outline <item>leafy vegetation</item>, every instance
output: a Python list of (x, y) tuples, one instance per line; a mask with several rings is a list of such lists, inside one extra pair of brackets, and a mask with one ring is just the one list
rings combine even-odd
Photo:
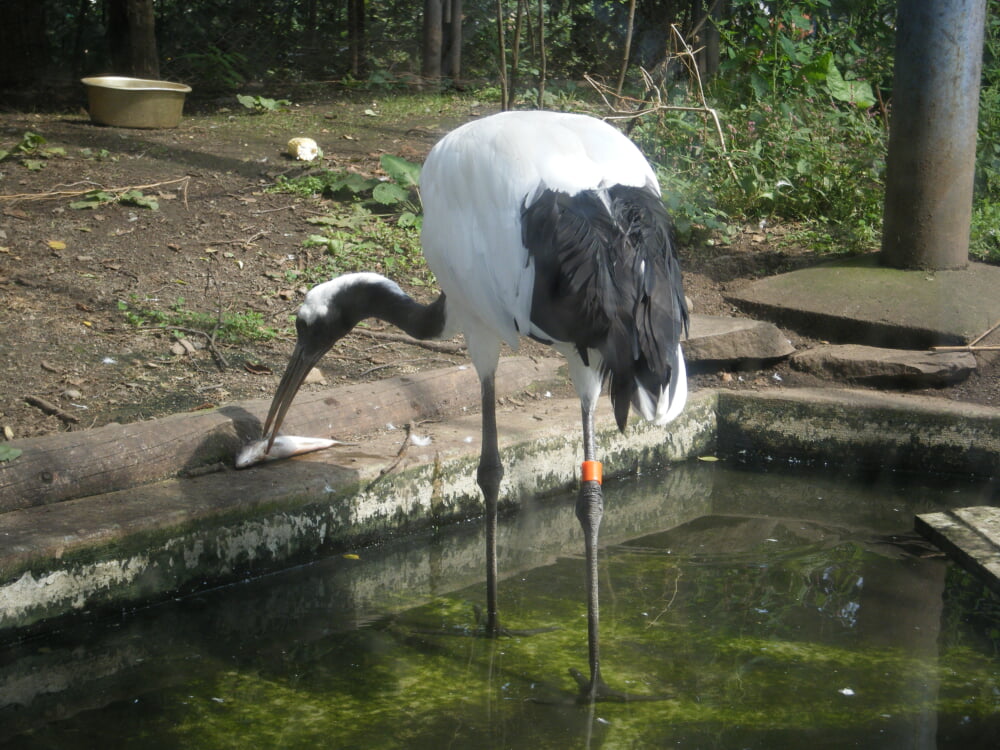
[(287, 108), (291, 106), (291, 101), (284, 99), (274, 99), (265, 97), (258, 95), (247, 95), (239, 94), (236, 98), (243, 107), (256, 113), (272, 112)]
[[(653, 101), (639, 70), (648, 70), (663, 104), (714, 108), (719, 115), (724, 143), (703, 113), (664, 108), (632, 125), (630, 132), (655, 162), (682, 235), (732, 234), (738, 226), (793, 222), (800, 230), (795, 239), (829, 252), (862, 252), (879, 246), (896, 26), (896, 4), (890, 0), (794, 0), (786, 3), (730, 0), (724, 16), (701, 27), (701, 35), (718, 30), (718, 67), (699, 83), (672, 54), (671, 23), (688, 39), (710, 4), (669, 1), (637, 5), (634, 41), (622, 92), (634, 100)], [(331, 79), (346, 96), (392, 91), (369, 115), (388, 116), (391, 109), (437, 106), (440, 90), (421, 100), (410, 93), (420, 69), (420, 38), (413, 31), (413, 4), (396, 1), (366, 4), (364, 61), (356, 66), (349, 58), (349, 34), (343, 14), (315, 14), (315, 4), (293, 1), (247, 14), (238, 6), (165, 0), (156, 7), (164, 76), (191, 81), (199, 91), (237, 91), (250, 80), (303, 93), (327, 90)], [(545, 63), (549, 79), (544, 88), (533, 12), (518, 16), (520, 5), (507, 1), (504, 19), (509, 34), (523, 21), (519, 52), (509, 71), (514, 107), (536, 106), (540, 93), (544, 107), (580, 110), (595, 103), (594, 91), (579, 83), (583, 75), (618, 76), (629, 5), (618, 0), (571, 0), (539, 4), (545, 20)], [(971, 252), (975, 257), (1000, 262), (1000, 0), (989, 0), (983, 69)], [(347, 205), (358, 203), (383, 219), (393, 215), (402, 224), (419, 219), (417, 191), (397, 180), (372, 183), (356, 175), (329, 173), (282, 183), (281, 189), (323, 196)], [(496, 102), (501, 90), (497, 78), (496, 2), (474, 1), (464, 5), (463, 79), (478, 101)], [(60, 0), (46, 33), (54, 50), (98, 53), (99, 19), (68, 0)], [(0, 159), (15, 155), (28, 169), (42, 169), (46, 153), (29, 141), (0, 153)], [(280, 110), (289, 100), (239, 93), (240, 105), (256, 113)], [(101, 62), (87, 58), (76, 62), (81, 69)]]
[[(823, 250), (849, 252), (873, 249), (879, 245), (887, 129), (878, 103), (881, 89), (891, 72), (892, 31), (885, 13), (844, 14), (833, 24), (825, 0), (803, 0), (763, 16), (751, 0), (733, 2), (733, 16), (721, 26), (721, 70), (707, 86), (707, 103), (717, 111), (722, 125), (722, 140), (703, 113), (667, 108), (636, 126), (633, 134), (660, 166), (660, 176), (683, 237), (697, 231), (728, 232), (738, 223), (768, 224), (776, 221), (795, 222), (804, 228), (796, 238)], [(668, 105), (699, 106), (696, 86), (673, 83), (661, 87)]]
[[(735, 0), (730, 18), (721, 25), (722, 52), (719, 75), (707, 84), (707, 103), (717, 110), (723, 126), (724, 146), (702, 113), (665, 109), (637, 124), (632, 134), (658, 164), (661, 181), (681, 233), (729, 232), (739, 223), (793, 222), (800, 227), (793, 240), (826, 252), (855, 252), (877, 249), (880, 243), (889, 116), (886, 101), (891, 97), (895, 12), (893, 3), (832, 3), (825, 0), (805, 0), (773, 7), (764, 15), (755, 0)], [(990, 0), (979, 111), (978, 146), (970, 253), (976, 259), (1000, 263), (1000, 17), (998, 0)], [(676, 82), (662, 84), (665, 104), (700, 106), (695, 87)]]
[(304, 247), (324, 247), (328, 256), (318, 265), (301, 272), (291, 272), (294, 280), (314, 283), (340, 273), (361, 270), (374, 270), (419, 286), (432, 283), (433, 277), (423, 261), (419, 237), (421, 223), (418, 187), (421, 166), (400, 157), (386, 154), (381, 156), (380, 163), (389, 178), (367, 177), (353, 172), (322, 170), (290, 179), (279, 179), (273, 190), (292, 193), (305, 197), (320, 196), (334, 201), (329, 213), (307, 219), (319, 229), (304, 241)]
[(194, 331), (203, 333), (217, 341), (236, 344), (251, 341), (267, 341), (280, 335), (276, 329), (264, 325), (262, 313), (254, 311), (238, 312), (220, 311), (217, 315), (187, 309), (185, 298), (179, 297), (165, 310), (145, 304), (135, 295), (131, 295), (128, 301), (118, 301), (118, 307), (127, 323), (136, 327), (152, 327), (174, 332), (181, 339), (184, 333)]
[(970, 243), (970, 252), (973, 256), (1000, 263), (1000, 2), (990, 0), (984, 48), (983, 69), (979, 105), (979, 113), (974, 202)]
[(70, 203), (69, 207), (73, 209), (95, 209), (113, 203), (150, 209), (155, 211), (159, 209), (159, 204), (156, 198), (144, 195), (142, 191), (137, 189), (132, 189), (117, 193), (96, 189), (87, 193), (77, 200)]
[(44, 160), (55, 157), (65, 156), (65, 150), (61, 147), (53, 147), (47, 146), (47, 140), (41, 135), (27, 130), (21, 137), (20, 141), (14, 145), (8, 150), (0, 149), (0, 162), (10, 158), (17, 158), (23, 166), (31, 171), (40, 171), (44, 166)]

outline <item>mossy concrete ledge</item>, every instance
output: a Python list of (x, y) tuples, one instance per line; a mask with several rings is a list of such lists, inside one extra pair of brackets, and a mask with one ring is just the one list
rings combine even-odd
[(835, 467), (838, 471), (859, 472), (889, 470), (985, 477), (1000, 475), (1000, 409), (927, 397), (844, 389), (784, 389), (755, 392), (720, 391), (717, 408), (719, 454), (754, 461), (781, 461)]
[[(273, 570), (431, 526), (480, 516), (482, 507), (475, 476), (480, 440), (479, 415), (468, 414), (419, 425), (412, 430), (383, 430), (358, 443), (242, 471), (229, 470), (195, 477), (172, 479), (110, 493), (0, 513), (0, 638), (26, 628), (38, 628), (63, 615), (128, 607)], [(524, 498), (574, 487), (581, 458), (579, 401), (527, 396), (530, 407), (509, 403), (497, 413), (506, 473), (501, 496), (509, 507)], [(608, 404), (602, 404), (597, 435), (608, 476), (650, 468), (715, 450), (714, 393), (695, 394), (683, 416), (664, 429), (634, 420), (625, 436), (617, 432)]]
[[(460, 412), (406, 430), (380, 430), (355, 444), (241, 471), (227, 470), (195, 477), (175, 478), (102, 494), (0, 513), (0, 637), (15, 637), (26, 628), (44, 629), (62, 616), (131, 606), (278, 569), (399, 535), (480, 516), (482, 507), (475, 476), (480, 440), (479, 416)], [(703, 391), (692, 394), (684, 414), (664, 429), (635, 420), (624, 436), (617, 432), (606, 398), (598, 416), (599, 449), (608, 478), (703, 455), (825, 464), (841, 470), (883, 468), (990, 476), (1000, 475), (1000, 410), (934, 399), (888, 395), (870, 391), (807, 390)], [(497, 413), (505, 471), (502, 497), (509, 508), (525, 499), (574, 487), (581, 454), (579, 403), (574, 399), (555, 399), (537, 395), (509, 398)]]

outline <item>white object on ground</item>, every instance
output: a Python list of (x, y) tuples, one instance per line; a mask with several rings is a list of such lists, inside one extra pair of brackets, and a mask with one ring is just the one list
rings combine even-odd
[(281, 459), (310, 452), (326, 449), (335, 445), (345, 444), (333, 439), (328, 439), (283, 435), (279, 435), (275, 439), (270, 451), (267, 451), (267, 439), (253, 441), (243, 447), (236, 457), (235, 464), (236, 468), (246, 468), (260, 462)]

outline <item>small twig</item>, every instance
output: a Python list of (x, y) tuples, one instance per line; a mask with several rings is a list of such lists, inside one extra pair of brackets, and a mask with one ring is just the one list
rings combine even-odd
[(264, 209), (257, 211), (252, 211), (250, 215), (260, 215), (275, 212), (286, 210), (290, 210), (294, 211), (296, 207), (293, 203), (289, 205), (275, 208), (268, 209)]
[(420, 357), (408, 359), (398, 360), (388, 363), (377, 365), (364, 371), (359, 373), (357, 377), (361, 378), (380, 370), (405, 364), (409, 364), (421, 362), (445, 362), (452, 365), (450, 361), (437, 358)]
[(998, 321), (980, 335), (970, 342), (970, 346), (973, 346), (977, 344), (983, 339), (996, 330), (1000, 325), (1000, 321)]
[(424, 341), (402, 334), (366, 329), (356, 329), (351, 332), (358, 335), (367, 335), (377, 339), (399, 343), (404, 343), (425, 348), (437, 352), (452, 354), (458, 354), (464, 352), (466, 348), (464, 344), (457, 344), (446, 342), (428, 341)]
[[(684, 38), (676, 24), (671, 24), (671, 30), (684, 50), (673, 53), (685, 66), (697, 84), (698, 96), (701, 106), (696, 107), (664, 104), (661, 95), (660, 86), (656, 84), (649, 72), (640, 67), (646, 90), (656, 100), (651, 102), (622, 96), (614, 92), (612, 88), (598, 81), (588, 74), (584, 75), (585, 80), (598, 92), (607, 107), (614, 113), (604, 118), (610, 120), (634, 120), (658, 111), (679, 111), (696, 112), (709, 115), (713, 120), (720, 147), (732, 177), (738, 182), (736, 170), (729, 158), (723, 132), (717, 110), (708, 105), (695, 57), (697, 50), (693, 50)], [(614, 96), (617, 101), (617, 106), (611, 103), (609, 96)], [(630, 109), (622, 108), (625, 103), (631, 105)]]
[(218, 365), (221, 370), (229, 368), (229, 363), (217, 348), (215, 344), (215, 339), (214, 332), (210, 334), (202, 330), (173, 325), (165, 325), (163, 326), (140, 326), (136, 330), (157, 331), (178, 331), (186, 333), (200, 335), (206, 338), (208, 348), (216, 359)]
[(67, 424), (79, 424), (79, 418), (65, 411), (48, 401), (39, 397), (28, 395), (23, 398), (29, 404), (35, 406), (47, 414), (55, 416)]
[(982, 345), (977, 345), (984, 339), (1000, 327), (1000, 321), (997, 321), (985, 331), (967, 344), (954, 346), (937, 346), (931, 347), (933, 351), (1000, 351), (1000, 346)]
[(395, 459), (387, 466), (380, 470), (379, 475), (366, 486), (365, 491), (369, 490), (395, 469), (403, 459), (408, 449), (413, 425), (412, 423), (408, 423), (405, 428), (406, 433), (402, 444), (397, 452)]
[(221, 240), (209, 241), (207, 245), (241, 245), (245, 248), (249, 248), (252, 243), (268, 234), (266, 231), (260, 231), (248, 238), (240, 240)]
[(187, 209), (187, 187), (190, 180), (190, 175), (179, 178), (150, 184), (108, 188), (104, 188), (97, 184), (86, 190), (71, 191), (65, 190), (58, 190), (41, 193), (9, 194), (0, 194), (0, 200), (22, 201), (45, 200), (76, 197), (91, 193), (95, 190), (101, 190), (108, 193), (122, 194), (132, 190), (146, 190), (179, 183), (183, 183), (184, 204)]

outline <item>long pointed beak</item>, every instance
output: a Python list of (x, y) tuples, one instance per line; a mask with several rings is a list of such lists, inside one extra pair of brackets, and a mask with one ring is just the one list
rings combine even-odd
[(316, 352), (307, 352), (300, 344), (296, 344), (287, 367), (275, 393), (263, 429), (263, 434), (268, 440), (266, 453), (270, 451), (286, 414), (306, 376), (312, 368), (322, 357), (325, 351)]

